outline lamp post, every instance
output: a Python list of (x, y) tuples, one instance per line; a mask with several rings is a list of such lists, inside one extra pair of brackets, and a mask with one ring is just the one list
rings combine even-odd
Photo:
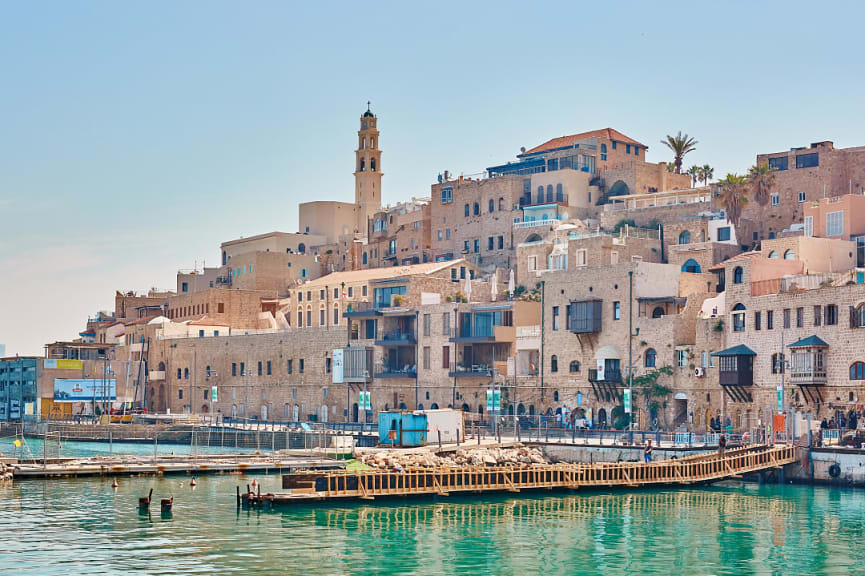
[(629, 278), (629, 323), (628, 346), (628, 354), (629, 358), (628, 365), (628, 397), (629, 401), (628, 405), (629, 413), (629, 429), (633, 430), (635, 421), (633, 417), (634, 409), (633, 386), (633, 373), (634, 369), (633, 362), (633, 354), (632, 345), (633, 337), (638, 336), (639, 332), (639, 326), (635, 331), (633, 328), (633, 270), (628, 272)]

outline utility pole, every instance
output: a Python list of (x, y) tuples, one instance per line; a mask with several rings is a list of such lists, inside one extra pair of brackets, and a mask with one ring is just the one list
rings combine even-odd
[(629, 324), (628, 347), (628, 354), (629, 358), (628, 367), (628, 395), (629, 401), (628, 405), (629, 411), (629, 429), (634, 430), (634, 420), (633, 415), (634, 411), (633, 386), (633, 361), (632, 342), (634, 334), (633, 331), (633, 269), (628, 272), (629, 278)]
[[(542, 310), (541, 319), (541, 331), (540, 354), (540, 386), (541, 400), (543, 403), (544, 397), (544, 343), (545, 321), (545, 281), (541, 281)], [(540, 409), (543, 413), (543, 404)]]
[(419, 310), (415, 310), (415, 375), (415, 410), (417, 410), (419, 402), (419, 372), (421, 368), (420, 365), (420, 341), (419, 318)]
[(249, 353), (247, 348), (246, 355), (246, 361), (244, 365), (245, 387), (243, 416), (245, 421), (248, 419), (248, 398), (249, 376)]
[(188, 413), (191, 417), (193, 409), (192, 402), (193, 402), (194, 384), (196, 376), (197, 354), (197, 350), (194, 350), (193, 357), (193, 362), (192, 379), (190, 380), (189, 395), (188, 404), (189, 408)]

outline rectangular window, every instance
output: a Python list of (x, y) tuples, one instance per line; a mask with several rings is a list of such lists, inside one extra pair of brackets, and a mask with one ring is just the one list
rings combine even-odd
[(320, 300), (325, 300), (326, 296), (325, 291), (325, 289), (321, 289), (320, 292)]
[(333, 309), (333, 322), (334, 326), (338, 326), (339, 324), (339, 319), (340, 315), (338, 306)]
[(350, 286), (348, 288), (348, 297), (351, 298), (353, 297), (353, 288), (354, 287)]
[(423, 370), (430, 370), (431, 366), (431, 349), (428, 345), (423, 348)]
[(844, 211), (837, 211), (835, 212), (830, 212), (826, 214), (826, 236), (838, 236), (844, 233)]
[(320, 312), (319, 319), (319, 326), (324, 326), (325, 322), (326, 312), (324, 308), (322, 308), (318, 311)]
[(772, 330), (774, 327), (774, 311), (770, 310), (769, 309), (766, 313), (766, 326), (767, 330)]
[(768, 162), (770, 169), (775, 170), (783, 171), (788, 169), (788, 159), (787, 155), (782, 157), (770, 158)]
[(804, 216), (804, 237), (813, 237), (813, 216)]
[(204, 330), (199, 330), (199, 337), (204, 337)]
[(774, 208), (775, 207), (779, 206), (780, 202), (780, 197), (778, 193), (772, 193), (771, 196), (771, 204)]
[(479, 251), (479, 239), (475, 239), (473, 244), (474, 252), (474, 253), (478, 253)]
[(819, 157), (818, 153), (811, 153), (807, 154), (801, 154), (796, 156), (796, 169), (804, 168), (817, 167), (819, 164)]
[(446, 336), (450, 335), (450, 312), (444, 312), (442, 316), (442, 334)]
[(446, 229), (446, 239), (448, 239), (449, 240), (451, 236), (451, 232), (450, 229)]
[(630, 154), (631, 150), (631, 148), (630, 144), (626, 144), (626, 154)]
[[(332, 365), (332, 360), (330, 357), (326, 357), (326, 373), (330, 374), (331, 373)], [(325, 388), (325, 392), (326, 394), (326, 390)]]
[(292, 374), (293, 372), (293, 361), (290, 359), (288, 359), (287, 362), (287, 374)]
[(813, 309), (814, 311), (814, 321), (813, 325), (816, 326), (820, 326), (821, 324), (822, 313), (821, 306), (819, 305), (815, 305)]
[(688, 349), (681, 349), (676, 351), (677, 361), (677, 366), (680, 368), (685, 368), (688, 364)]
[(553, 306), (552, 308), (553, 324), (553, 328), (551, 328), (555, 331), (559, 330), (559, 307), (557, 306)]
[(425, 337), (429, 337), (431, 332), (431, 314), (424, 314), (423, 319), (423, 334)]
[(499, 237), (498, 235), (498, 249), (500, 250), (504, 249), (504, 238), (501, 234)]
[(241, 376), (245, 376), (246, 375), (245, 366), (245, 362), (241, 362), (240, 365), (240, 374)]
[(441, 204), (447, 204), (452, 203), (453, 199), (453, 188), (450, 186), (446, 186), (441, 189)]
[(260, 360), (257, 364), (257, 374), (258, 376), (262, 376), (263, 366), (261, 361)]
[(232, 376), (237, 376), (237, 365), (236, 363), (232, 363), (232, 368), (231, 373), (232, 371)]
[(449, 361), (449, 356), (450, 350), (449, 346), (443, 346), (442, 351), (442, 366), (445, 370), (450, 368)]
[(304, 359), (299, 359), (299, 373), (304, 373)]
[(529, 256), (527, 259), (527, 270), (530, 272), (537, 270), (537, 256)]
[(437, 238), (440, 242), (443, 238), (442, 237), (442, 232), (443, 231), (439, 230), (437, 232)]
[(715, 358), (712, 354), (712, 351), (709, 351), (709, 366), (710, 368), (714, 368), (715, 366)]
[(838, 310), (837, 305), (833, 304), (825, 305), (824, 312), (824, 325), (828, 326), (833, 325), (837, 325), (838, 319)]
[(806, 201), (806, 193), (800, 191), (798, 194), (798, 202), (801, 203), (807, 202)]
[(583, 267), (587, 265), (587, 250), (581, 249), (576, 251), (576, 261), (575, 265), (578, 267)]
[(494, 250), (495, 243), (494, 245), (495, 240), (494, 237), (488, 237), (488, 250), (492, 251), (493, 250)]
[(717, 241), (720, 242), (729, 241), (731, 236), (730, 231), (730, 227), (720, 227), (717, 231)]
[(464, 252), (468, 253), (470, 250), (470, 242), (469, 240), (465, 240), (464, 243)]
[(613, 304), (613, 319), (616, 320), (620, 320), (621, 318), (621, 305), (620, 301), (614, 301)]
[(797, 328), (801, 328), (803, 327), (804, 317), (804, 308), (800, 307), (796, 309), (796, 326)]
[(754, 314), (754, 330), (758, 331), (762, 329), (761, 318), (761, 312), (759, 311), (755, 311)]
[(617, 143), (616, 141), (612, 141), (612, 149), (615, 150), (617, 149)]
[(271, 361), (267, 361), (266, 364), (266, 374), (268, 375), (272, 375), (272, 363)]
[(783, 328), (788, 330), (791, 326), (791, 322), (790, 309), (784, 309), (783, 312)]

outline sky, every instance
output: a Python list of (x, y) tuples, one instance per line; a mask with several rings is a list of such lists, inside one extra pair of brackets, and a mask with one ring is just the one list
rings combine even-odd
[(8, 354), (42, 354), (44, 343), (75, 338), (90, 315), (113, 308), (114, 291), (174, 287), (176, 270), (218, 264), (220, 242), (270, 231), (297, 231), (297, 203), (314, 199), (353, 200), (354, 152), (359, 119), (369, 99), (380, 121), (384, 203), (427, 195), (439, 172), (476, 174), (552, 137), (610, 126), (649, 146), (648, 161), (671, 159), (659, 140), (682, 129), (700, 142), (685, 165), (711, 163), (717, 176), (747, 170), (757, 155), (830, 139), (839, 147), (865, 145), (865, 72), (861, 24), (865, 19), (865, 2), (627, 2), (606, 3), (412, 2), (7, 2), (0, 4), (0, 215), (0, 339)]

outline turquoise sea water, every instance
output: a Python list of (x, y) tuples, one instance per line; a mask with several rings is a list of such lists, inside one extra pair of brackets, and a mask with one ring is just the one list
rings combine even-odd
[[(242, 453), (255, 451), (254, 449), (227, 447), (212, 447), (197, 445), (191, 448), (189, 444), (177, 444), (165, 442), (157, 442), (155, 446), (152, 442), (137, 443), (133, 442), (106, 442), (61, 440), (59, 444), (56, 440), (43, 443), (42, 438), (32, 437), (26, 437), (22, 447), (17, 449), (20, 458), (41, 458), (44, 446), (49, 458), (64, 457), (89, 457), (115, 455), (152, 456), (155, 452), (159, 455), (185, 455), (193, 451), (198, 454)], [(13, 444), (14, 438), (10, 437), (0, 438), (0, 453), (11, 457), (17, 452)]]
[[(186, 477), (124, 478), (115, 491), (109, 479), (22, 481), (0, 487), (0, 573), (27, 575), (78, 574), (412, 574), (661, 574), (730, 575), (753, 574), (865, 574), (865, 492), (817, 487), (730, 484), (716, 487), (619, 493), (592, 492), (405, 500), (332, 504), (271, 510), (237, 510), (234, 486), (250, 483), (253, 476), (206, 476), (192, 489)], [(154, 487), (153, 514), (140, 516), (136, 500)], [(175, 496), (174, 516), (165, 519), (159, 514), (158, 498)], [(255, 476), (264, 491), (279, 491), (278, 476)]]

